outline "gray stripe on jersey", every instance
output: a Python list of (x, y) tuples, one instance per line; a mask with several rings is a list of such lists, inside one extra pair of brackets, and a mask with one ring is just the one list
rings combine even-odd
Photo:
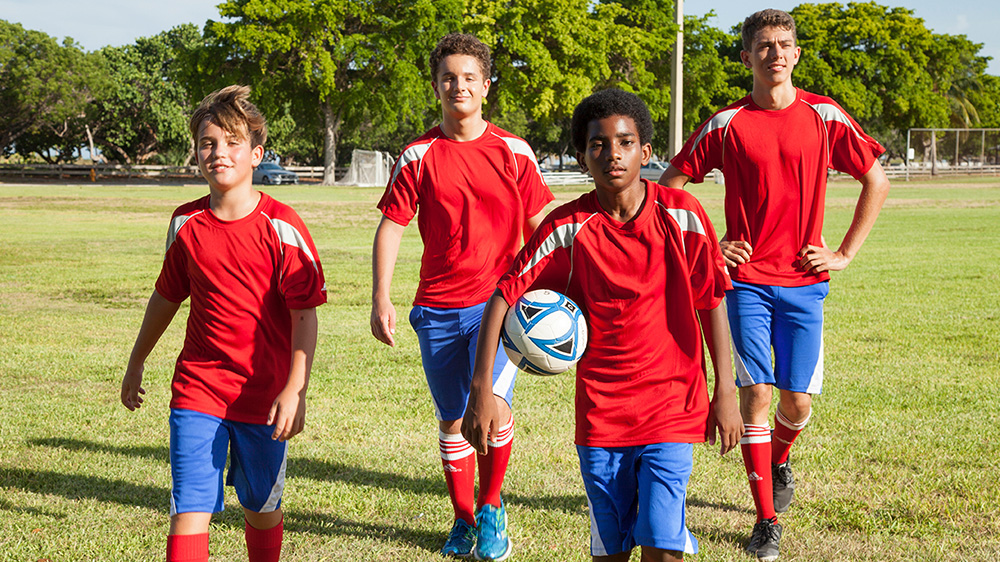
[(703, 127), (696, 140), (692, 145), (688, 155), (693, 154), (700, 142), (711, 132), (720, 129), (727, 128), (732, 119), (745, 105), (732, 109), (721, 111), (711, 118), (711, 120)]
[(316, 270), (318, 270), (315, 257), (312, 253), (305, 239), (299, 231), (292, 225), (280, 219), (273, 219), (267, 217), (282, 243), (297, 247), (301, 251), (306, 255)]
[[(389, 185), (393, 184), (404, 166), (413, 161), (422, 161), (422, 159), (431, 146), (437, 139), (435, 138), (425, 143), (409, 147), (402, 153), (397, 161), (393, 171), (392, 177)], [(419, 164), (418, 166), (418, 176), (419, 174)]]
[(570, 223), (561, 225), (555, 228), (544, 240), (528, 262), (518, 274), (518, 276), (524, 275), (545, 258), (559, 248), (568, 248), (572, 246), (575, 237), (587, 222), (597, 214), (593, 214), (588, 217), (582, 223)]
[(168, 234), (166, 242), (165, 253), (175, 241), (178, 233), (188, 220), (204, 212), (205, 211), (198, 211), (198, 212), (188, 215), (177, 216), (172, 219), (168, 229)]

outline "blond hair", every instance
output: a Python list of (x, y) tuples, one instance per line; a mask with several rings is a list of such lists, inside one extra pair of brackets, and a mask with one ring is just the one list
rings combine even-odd
[(242, 85), (232, 85), (211, 93), (203, 99), (190, 118), (189, 127), (193, 138), (197, 142), (200, 127), (204, 121), (209, 120), (224, 130), (242, 139), (249, 140), (252, 147), (264, 145), (267, 137), (267, 127), (266, 120), (256, 106), (249, 101), (250, 87)]

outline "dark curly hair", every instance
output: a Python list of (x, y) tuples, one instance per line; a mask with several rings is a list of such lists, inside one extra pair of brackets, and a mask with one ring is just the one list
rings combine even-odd
[(757, 32), (766, 27), (774, 27), (791, 31), (793, 38), (797, 45), (797, 35), (795, 22), (793, 17), (789, 14), (783, 11), (774, 9), (766, 9), (754, 13), (747, 17), (743, 22), (741, 31), (743, 50), (750, 51), (753, 45), (753, 41)]
[(480, 66), (484, 79), (489, 79), (491, 75), (491, 53), (490, 48), (476, 37), (470, 34), (452, 33), (442, 38), (431, 53), (429, 58), (429, 62), (432, 79), (436, 80), (440, 63), (445, 57), (456, 54), (472, 56), (477, 60)]
[(571, 138), (574, 148), (579, 152), (585, 152), (587, 144), (587, 129), (590, 122), (612, 116), (620, 115), (632, 118), (638, 131), (640, 143), (645, 144), (651, 143), (654, 131), (651, 115), (646, 105), (637, 95), (618, 89), (607, 89), (593, 93), (578, 104), (573, 113), (571, 125)]

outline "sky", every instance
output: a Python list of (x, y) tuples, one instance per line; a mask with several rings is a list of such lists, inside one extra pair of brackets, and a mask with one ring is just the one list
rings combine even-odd
[[(42, 31), (61, 40), (70, 36), (86, 50), (94, 50), (107, 45), (118, 46), (130, 44), (138, 37), (154, 35), (183, 23), (195, 23), (200, 29), (208, 19), (219, 19), (217, 6), (221, 0), (88, 0), (0, 0), (0, 19), (21, 24), (26, 28)], [(996, 0), (875, 0), (881, 5), (910, 8), (934, 33), (963, 34), (973, 41), (985, 45), (979, 54), (993, 57), (988, 70), (989, 74), (1000, 75), (1000, 8)], [(709, 23), (727, 31), (756, 9), (771, 8), (791, 10), (802, 1), (772, 0), (768, 2), (748, 2), (744, 0), (685, 0), (684, 7), (685, 14), (702, 15), (713, 9), (716, 15)]]

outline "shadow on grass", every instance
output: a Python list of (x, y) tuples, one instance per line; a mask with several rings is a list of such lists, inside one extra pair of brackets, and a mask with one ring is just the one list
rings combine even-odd
[[(321, 481), (338, 482), (359, 486), (380, 488), (415, 494), (428, 494), (446, 498), (448, 494), (444, 479), (437, 474), (432, 477), (414, 477), (379, 471), (328, 461), (291, 457), (289, 461), (289, 478), (303, 477)], [(46, 438), (27, 441), (30, 445), (54, 448), (72, 451), (87, 451), (135, 457), (169, 463), (169, 448), (164, 446), (118, 446), (68, 438)], [(537, 510), (557, 510), (572, 514), (586, 513), (587, 502), (583, 495), (522, 496), (517, 494), (504, 494), (505, 501), (511, 505), (518, 505)]]
[(694, 497), (688, 496), (686, 503), (688, 507), (695, 507), (711, 509), (723, 511), (753, 514), (755, 512), (750, 507), (744, 506), (739, 506), (732, 503), (723, 503), (700, 500), (700, 499)]
[(0, 511), (5, 511), (37, 516), (47, 517), (55, 519), (66, 519), (67, 515), (64, 513), (59, 513), (40, 509), (17, 506), (2, 498), (0, 498)]
[(360, 539), (372, 539), (389, 544), (404, 544), (434, 552), (438, 550), (448, 531), (443, 528), (439, 531), (428, 531), (377, 523), (357, 521), (323, 513), (288, 510), (285, 514), (285, 531), (307, 533), (316, 535), (331, 536), (356, 537)]
[(0, 467), (0, 488), (12, 488), (43, 495), (56, 495), (71, 500), (91, 500), (145, 508), (152, 510), (165, 511), (169, 501), (169, 489), (135, 484), (123, 481), (79, 474), (65, 474), (53, 472)]

